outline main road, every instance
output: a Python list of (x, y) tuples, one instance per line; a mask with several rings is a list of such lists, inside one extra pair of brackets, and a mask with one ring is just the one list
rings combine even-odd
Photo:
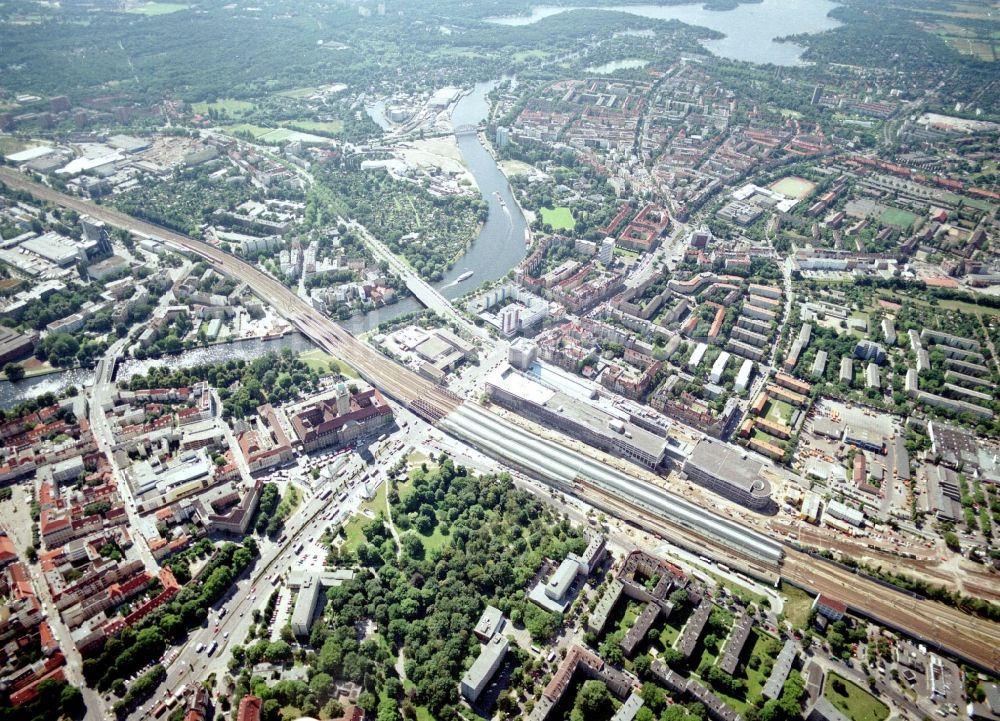
[[(37, 198), (96, 218), (114, 226), (156, 237), (207, 259), (224, 272), (245, 283), (262, 299), (273, 306), (318, 346), (351, 365), (367, 380), (429, 421), (436, 423), (461, 405), (462, 399), (370, 349), (283, 285), (250, 265), (210, 245), (105, 207), (63, 194), (29, 179), (12, 169), (0, 167), (0, 179), (12, 188), (30, 193)], [(995, 639), (1000, 638), (1000, 625), (971, 616), (936, 602), (924, 601), (914, 606), (903, 594), (843, 570), (837, 566), (799, 554), (788, 553), (784, 574), (807, 588), (837, 596), (857, 612), (874, 617), (951, 651), (986, 669), (1000, 672), (1000, 658), (995, 647)], [(518, 456), (518, 447), (505, 448), (505, 455), (511, 458)], [(493, 427), (510, 426), (497, 416)], [(705, 516), (716, 516), (705, 508)]]

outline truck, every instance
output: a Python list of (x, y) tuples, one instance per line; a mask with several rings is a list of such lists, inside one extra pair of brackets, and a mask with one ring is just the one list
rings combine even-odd
[(207, 656), (212, 656), (215, 651), (218, 647), (218, 641), (213, 640), (209, 646), (206, 652)]

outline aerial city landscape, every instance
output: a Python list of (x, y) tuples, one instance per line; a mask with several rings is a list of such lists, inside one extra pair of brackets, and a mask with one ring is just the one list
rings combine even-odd
[(924, 721), (1000, 721), (1000, 3), (995, 0), (550, 0), (0, 0), (0, 721), (362, 721)]

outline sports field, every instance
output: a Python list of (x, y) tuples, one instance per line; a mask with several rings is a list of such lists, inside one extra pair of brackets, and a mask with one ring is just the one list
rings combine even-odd
[(888, 207), (880, 214), (880, 221), (884, 224), (906, 230), (910, 228), (916, 220), (916, 216), (911, 212), (892, 207)]
[(572, 230), (575, 226), (575, 221), (569, 208), (564, 206), (560, 206), (555, 208), (540, 208), (540, 212), (543, 223), (547, 223), (555, 230)]
[(811, 194), (816, 187), (814, 183), (804, 178), (796, 176), (788, 176), (772, 183), (769, 188), (791, 199), (801, 199), (806, 197)]

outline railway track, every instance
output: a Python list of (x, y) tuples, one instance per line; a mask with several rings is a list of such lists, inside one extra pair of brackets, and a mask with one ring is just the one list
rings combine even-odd
[[(434, 424), (462, 405), (462, 399), (372, 350), (277, 281), (248, 264), (208, 244), (102, 206), (69, 196), (30, 180), (14, 170), (0, 167), (0, 179), (10, 188), (24, 191), (41, 200), (94, 217), (113, 226), (154, 237), (206, 259), (223, 272), (247, 284), (261, 299), (270, 304), (319, 347), (355, 368), (366, 381)], [(975, 665), (994, 672), (1000, 671), (1000, 650), (995, 642), (1000, 636), (1000, 625), (934, 602), (915, 600), (828, 563), (824, 563), (789, 548), (779, 569), (782, 577), (802, 587), (841, 598), (854, 611), (916, 636), (930, 644), (951, 651)], [(718, 542), (687, 527), (670, 523), (639, 505), (589, 483), (583, 487), (587, 496), (618, 510), (625, 518), (636, 517), (671, 536), (699, 544), (702, 550), (722, 548)], [(741, 558), (752, 572), (767, 578), (777, 568), (749, 554)], [(725, 544), (722, 555), (728, 558), (741, 557), (734, 547)]]
[(916, 599), (890, 589), (834, 564), (822, 562), (804, 553), (788, 548), (781, 571), (782, 577), (799, 586), (837, 598), (847, 604), (852, 611), (868, 617), (888, 626), (915, 636), (932, 646), (952, 652), (978, 667), (995, 672), (1000, 671), (1000, 649), (995, 641), (1000, 637), (1000, 625), (934, 601)]
[(38, 199), (91, 216), (112, 226), (154, 237), (204, 258), (222, 272), (244, 283), (265, 302), (274, 306), (300, 331), (322, 349), (352, 366), (367, 381), (397, 401), (425, 417), (442, 417), (457, 407), (461, 401), (457, 396), (421, 377), (369, 348), (282, 284), (249, 264), (211, 245), (149, 222), (137, 219), (113, 209), (64, 194), (30, 180), (11, 168), (0, 168), (0, 179), (10, 188), (27, 192)]

